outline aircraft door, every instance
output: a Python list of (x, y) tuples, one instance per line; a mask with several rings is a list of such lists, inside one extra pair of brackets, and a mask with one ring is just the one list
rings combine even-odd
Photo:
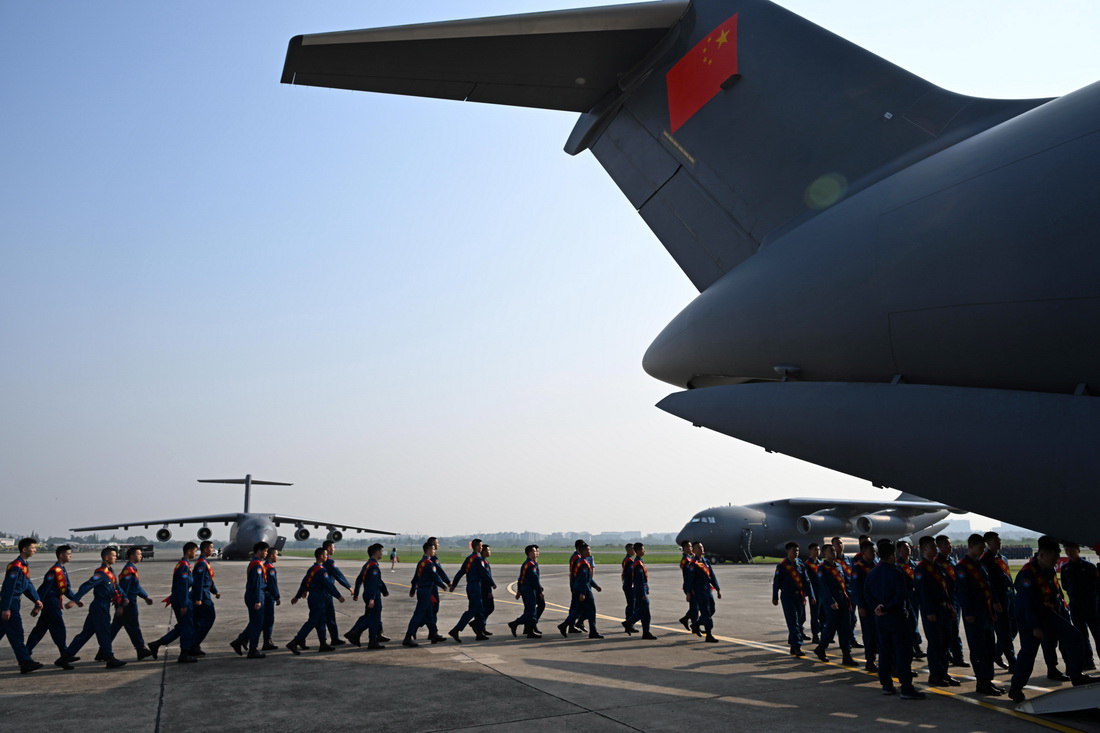
[(753, 530), (748, 527), (743, 527), (741, 534), (741, 539), (739, 547), (742, 554), (743, 561), (747, 563), (754, 563), (753, 554), (751, 549)]

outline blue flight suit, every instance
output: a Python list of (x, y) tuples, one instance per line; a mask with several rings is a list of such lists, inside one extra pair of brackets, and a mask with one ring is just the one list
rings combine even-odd
[(1077, 561), (1068, 561), (1062, 567), (1060, 574), (1062, 586), (1069, 595), (1069, 609), (1073, 625), (1081, 633), (1085, 646), (1087, 665), (1091, 669), (1095, 664), (1092, 646), (1089, 636), (1090, 632), (1100, 652), (1100, 612), (1098, 612), (1098, 578), (1096, 565), (1079, 557)]
[(816, 603), (816, 598), (804, 564), (799, 558), (793, 560), (785, 559), (778, 563), (773, 576), (772, 593), (773, 603), (781, 602), (788, 633), (788, 644), (792, 649), (800, 648), (803, 634), (800, 620), (805, 617), (799, 611), (804, 611), (807, 595), (811, 602)]
[(881, 616), (875, 615), (876, 623), (874, 627), (877, 637), (876, 649), (880, 650), (878, 674), (881, 686), (890, 690), (893, 686), (892, 676), (897, 676), (903, 693), (913, 691), (912, 676), (913, 641), (909, 623), (906, 617), (908, 602), (908, 578), (896, 564), (888, 562), (880, 562), (865, 575), (861, 589), (864, 606), (873, 615), (879, 607), (885, 614)]
[(578, 597), (577, 621), (588, 621), (589, 635), (596, 635), (596, 606), (592, 588), (598, 588), (593, 576), (593, 565), (588, 562), (583, 558), (577, 565), (577, 572), (575, 580), (575, 587)]
[(193, 576), (191, 562), (185, 557), (178, 561), (173, 571), (172, 582), (172, 589), (169, 601), (176, 619), (176, 624), (162, 637), (154, 644), (161, 646), (170, 643), (176, 639), (180, 640), (181, 657), (194, 646), (194, 609), (192, 597)]
[(65, 599), (74, 600), (74, 595), (65, 566), (56, 562), (45, 574), (43, 582), (37, 590), (43, 605), (40, 617), (26, 640), (27, 652), (31, 653), (48, 631), (60, 654), (64, 654), (67, 646), (66, 639), (66, 629), (63, 617), (63, 604)]
[(242, 635), (247, 641), (250, 652), (257, 651), (261, 634), (265, 623), (265, 611), (267, 580), (265, 562), (253, 557), (246, 571), (246, 580), (244, 600), (248, 614), (249, 621)]
[(142, 651), (145, 647), (145, 642), (140, 628), (139, 617), (139, 599), (149, 599), (148, 594), (141, 585), (136, 564), (127, 562), (118, 576), (118, 583), (122, 596), (129, 600), (129, 604), (123, 607), (121, 613), (115, 616), (111, 626), (111, 633), (112, 639), (116, 638), (119, 630), (125, 627), (129, 638), (135, 649)]
[(321, 646), (327, 646), (326, 627), (326, 612), (329, 597), (340, 597), (341, 595), (333, 580), (329, 575), (324, 564), (320, 563), (315, 563), (304, 576), (297, 593), (298, 599), (308, 595), (309, 617), (294, 638), (300, 643), (305, 641), (310, 631), (316, 630)]
[(192, 586), (192, 596), (194, 615), (193, 648), (198, 648), (204, 640), (211, 629), (216, 619), (216, 612), (213, 595), (219, 593), (214, 581), (214, 572), (206, 558), (200, 555), (195, 561), (192, 572), (193, 579)]
[(406, 635), (411, 638), (421, 626), (427, 626), (430, 638), (438, 635), (434, 604), (437, 588), (448, 586), (440, 576), (437, 563), (433, 562), (434, 558), (424, 556), (418, 563), (413, 578), (410, 590), (410, 597), (415, 595), (417, 601), (414, 613), (410, 620)]
[(634, 577), (633, 570), (634, 556), (626, 554), (621, 562), (621, 574), (622, 588), (626, 604), (624, 614), (624, 618), (630, 618), (634, 612), (634, 600), (633, 581)]
[[(850, 657), (853, 639), (850, 615), (853, 604), (848, 591), (848, 577), (841, 563), (823, 561), (818, 567), (820, 592), (817, 605), (823, 609), (823, 627), (818, 648), (824, 652), (833, 641), (834, 637), (839, 633), (839, 641), (844, 657)], [(837, 609), (832, 607), (835, 602)]]
[(947, 627), (948, 636), (947, 643), (949, 659), (957, 665), (962, 662), (963, 657), (962, 653), (961, 636), (959, 630), (961, 619), (959, 612), (960, 609), (956, 593), (956, 574), (955, 569), (956, 561), (953, 555), (945, 556), (941, 553), (937, 553), (935, 561), (943, 572), (947, 580), (955, 611), (955, 615), (952, 622)]
[[(1020, 647), (1011, 683), (1013, 688), (1021, 688), (1027, 684), (1032, 672), (1037, 652), (1041, 645), (1059, 645), (1066, 665), (1066, 672), (1072, 677), (1081, 674), (1085, 660), (1084, 643), (1081, 633), (1072, 625), (1054, 569), (1043, 570), (1034, 557), (1017, 573), (1015, 581), (1016, 601), (1015, 610), (1020, 642)], [(1040, 629), (1044, 637), (1041, 643), (1034, 635), (1035, 629)]]
[(689, 564), (690, 569), (683, 588), (685, 594), (689, 594), (696, 603), (699, 615), (694, 625), (701, 629), (710, 637), (713, 627), (713, 616), (715, 609), (715, 604), (712, 589), (718, 590), (717, 580), (714, 576), (712, 568), (705, 558), (693, 558)]
[(818, 603), (809, 609), (809, 613), (812, 637), (815, 644), (819, 641), (823, 625), (824, 611), (821, 606), (820, 598), (821, 594), (821, 581), (819, 575), (820, 557), (816, 560), (808, 557), (804, 562), (814, 597), (818, 599)]
[(857, 609), (858, 605), (855, 599), (853, 586), (854, 582), (854, 578), (852, 560), (843, 554), (837, 554), (837, 562), (844, 572), (849, 594), (852, 599), (852, 608), (849, 614), (849, 624), (851, 628), (852, 640), (853, 647), (857, 646), (855, 639), (858, 615)]
[[(360, 635), (364, 630), (368, 631), (368, 641), (377, 643), (382, 633), (382, 596), (389, 596), (388, 589), (382, 578), (380, 567), (376, 559), (371, 558), (363, 566), (355, 582), (354, 593), (358, 597), (362, 588), (362, 599), (364, 603), (364, 613), (356, 622), (350, 631), (348, 635)], [(369, 604), (373, 599), (374, 603), (373, 609)]]
[(988, 574), (980, 562), (967, 555), (956, 563), (956, 596), (959, 604), (970, 654), (971, 664), (978, 683), (992, 682), (994, 675), (993, 662), (995, 655), (994, 619), (997, 615), (993, 605), (995, 601)]
[[(682, 617), (681, 622), (688, 626), (695, 625), (698, 620), (699, 614), (698, 605), (693, 595), (688, 602), (688, 612)], [(694, 560), (693, 555), (684, 553), (680, 562), (680, 567), (682, 574), (683, 583), (685, 588), (690, 585), (691, 566)]]
[(2, 587), (0, 587), (0, 611), (10, 611), (10, 617), (6, 622), (0, 617), (0, 640), (7, 637), (18, 662), (23, 663), (32, 661), (24, 642), (24, 633), (20, 611), (20, 597), (24, 595), (29, 599), (37, 603), (40, 599), (30, 579), (29, 563), (20, 556), (7, 565)]
[(452, 581), (452, 587), (456, 585), (462, 577), (466, 576), (466, 591), (468, 602), (468, 608), (462, 615), (453, 630), (460, 631), (468, 624), (479, 636), (485, 628), (485, 612), (482, 596), (482, 586), (493, 582), (488, 577), (484, 560), (479, 553), (472, 553), (466, 559)]
[(571, 596), (568, 614), (564, 624), (568, 626), (574, 626), (579, 615), (579, 607), (578, 594), (576, 590), (576, 580), (577, 570), (579, 566), (583, 561), (580, 551), (576, 550), (570, 557), (569, 562), (569, 583)]
[(536, 560), (526, 559), (521, 566), (517, 582), (517, 587), (523, 602), (523, 613), (513, 622), (515, 625), (524, 624), (525, 633), (531, 633), (536, 625), (545, 606), (545, 600), (539, 596), (544, 592), (541, 583), (539, 566)]
[(113, 658), (111, 627), (111, 605), (121, 606), (124, 599), (118, 585), (117, 578), (107, 565), (101, 565), (93, 574), (91, 578), (83, 583), (73, 597), (73, 601), (78, 601), (89, 592), (94, 593), (83, 628), (71, 642), (63, 655), (67, 657), (75, 657), (79, 651), (92, 636), (96, 636), (99, 644), (99, 654), (108, 659)]
[(864, 585), (869, 574), (876, 565), (872, 562), (867, 562), (860, 556), (852, 563), (851, 572), (850, 594), (857, 610), (864, 647), (864, 654), (868, 665), (874, 664), (877, 658), (878, 636), (876, 628), (877, 619), (873, 612), (873, 608), (868, 610), (864, 592)]
[(914, 578), (923, 625), (927, 642), (927, 658), (930, 676), (934, 678), (943, 678), (948, 676), (948, 663), (950, 628), (955, 625), (954, 618), (955, 612), (954, 601), (947, 578), (942, 567), (934, 561), (923, 559), (917, 563)]
[(994, 622), (996, 653), (1003, 657), (1010, 671), (1014, 670), (1016, 657), (1013, 641), (1016, 636), (1015, 614), (1014, 610), (1015, 600), (1014, 580), (1007, 562), (1000, 553), (993, 553), (987, 549), (981, 557), (980, 561), (987, 572), (995, 600), (1002, 606), (1003, 612), (997, 615)]
[(915, 584), (916, 562), (911, 558), (903, 563), (899, 560), (896, 565), (905, 573), (908, 581), (907, 590), (907, 611), (914, 647), (914, 658), (919, 658), (922, 639), (919, 629), (919, 601)]
[[(335, 603), (331, 595), (325, 595), (325, 601), (326, 605), (325, 610), (325, 621), (330, 637), (335, 640), (339, 639), (338, 628), (336, 624), (336, 620)], [(353, 588), (347, 579), (337, 566), (334, 559), (330, 556), (325, 560), (325, 568), (334, 583), (339, 585), (350, 591)]]
[(276, 563), (265, 561), (264, 566), (266, 573), (264, 608), (264, 618), (262, 632), (265, 645), (272, 644), (273, 627), (275, 616), (276, 601), (281, 600), (277, 579)]
[(487, 559), (483, 558), (483, 560), (487, 581), (482, 583), (482, 603), (484, 611), (485, 621), (487, 625), (488, 618), (495, 610), (495, 599), (492, 592), (496, 587), (492, 577), (491, 564)]
[(630, 566), (632, 578), (631, 582), (632, 600), (632, 613), (626, 618), (626, 625), (632, 625), (637, 622), (641, 621), (643, 634), (649, 634), (651, 617), (649, 597), (648, 573), (644, 563), (644, 559), (640, 557), (634, 557)]

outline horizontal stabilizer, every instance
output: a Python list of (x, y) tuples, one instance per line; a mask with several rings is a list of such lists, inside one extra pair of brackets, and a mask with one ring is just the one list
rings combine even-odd
[(282, 83), (421, 96), (580, 112), (591, 109), (656, 46), (685, 12), (688, 0), (654, 2), (296, 36), (290, 41), (282, 77)]
[(207, 483), (243, 484), (248, 483), (252, 485), (269, 485), (290, 486), (294, 483), (277, 482), (248, 479), (211, 479), (207, 480), (197, 480), (198, 482)]

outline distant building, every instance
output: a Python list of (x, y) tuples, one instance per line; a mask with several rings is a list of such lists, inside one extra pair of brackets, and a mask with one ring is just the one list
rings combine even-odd
[(622, 544), (628, 542), (637, 542), (642, 540), (642, 533), (639, 529), (634, 531), (602, 532), (591, 536), (589, 543), (593, 545), (603, 545)]
[(955, 539), (959, 538), (964, 539), (974, 532), (972, 531), (970, 520), (954, 520), (947, 525), (941, 533)]

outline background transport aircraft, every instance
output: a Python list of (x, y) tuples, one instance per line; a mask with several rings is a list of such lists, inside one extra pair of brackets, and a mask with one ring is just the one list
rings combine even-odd
[(242, 479), (223, 479), (197, 480), (202, 483), (244, 484), (245, 489), (244, 508), (242, 512), (189, 517), (127, 522), (118, 524), (73, 528), (70, 532), (81, 532), (122, 529), (139, 526), (164, 525), (154, 533), (158, 541), (165, 542), (172, 538), (172, 533), (168, 528), (170, 524), (202, 524), (195, 535), (201, 541), (213, 536), (208, 524), (221, 522), (230, 526), (230, 542), (221, 549), (221, 555), (224, 559), (243, 560), (250, 558), (255, 543), (263, 541), (281, 550), (286, 538), (278, 535), (277, 528), (284, 523), (295, 525), (294, 539), (302, 542), (312, 535), (306, 526), (317, 528), (324, 527), (327, 531), (326, 539), (339, 541), (348, 530), (379, 535), (393, 535), (397, 533), (354, 526), (345, 523), (309, 519), (287, 515), (250, 512), (250, 492), (253, 485), (291, 486), (293, 483), (253, 480), (250, 473)]
[(281, 81), (287, 83), (554, 109), (581, 113), (564, 149), (572, 155), (590, 149), (700, 293), (659, 335), (643, 357), (646, 372), (679, 388), (658, 406), (698, 426), (871, 481), (1100, 548), (1100, 449), (1100, 398), (1100, 341), (1094, 333), (1100, 314), (1100, 83), (1055, 99), (993, 100), (946, 91), (765, 0), (667, 0), (647, 3), (298, 36), (290, 41)]
[[(908, 537), (916, 539), (923, 534), (938, 534), (948, 523), (943, 519), (959, 510), (940, 503), (929, 502), (903, 493), (893, 502), (808, 498), (796, 498), (757, 503), (744, 506), (729, 505), (709, 508), (694, 515), (677, 536), (677, 544), (686, 540), (703, 543), (708, 556), (721, 560), (750, 562), (754, 556), (785, 557), (784, 544), (796, 540), (803, 548), (809, 542), (827, 543), (834, 535), (852, 539), (863, 533), (878, 538), (898, 539)], [(854, 552), (855, 548), (850, 545), (847, 551)]]

